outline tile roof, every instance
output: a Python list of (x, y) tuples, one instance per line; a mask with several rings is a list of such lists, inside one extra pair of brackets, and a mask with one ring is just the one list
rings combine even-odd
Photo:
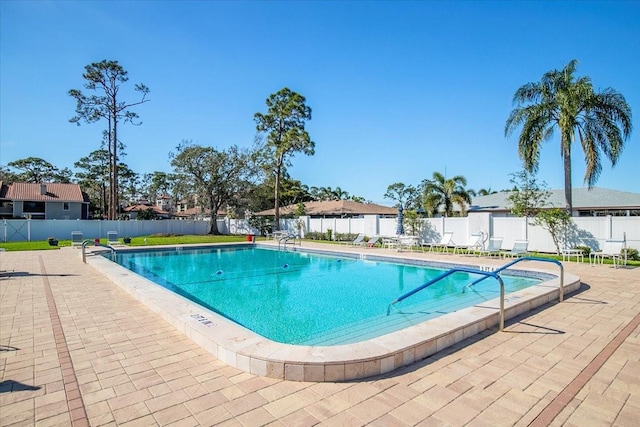
[[(322, 201), (304, 202), (305, 214), (313, 216), (326, 215), (396, 215), (398, 211), (394, 208), (370, 203), (361, 203), (345, 200), (337, 200), (333, 201)], [(296, 212), (297, 205), (289, 205), (280, 208), (280, 215), (286, 215)], [(275, 215), (275, 209), (270, 209), (256, 213), (256, 215), (261, 216)]]
[(9, 185), (5, 198), (13, 200), (28, 201), (54, 201), (77, 202), (83, 202), (87, 201), (78, 184), (64, 183), (48, 183), (44, 184), (36, 183), (31, 183), (15, 182)]
[[(177, 217), (191, 217), (199, 215), (205, 216), (209, 216), (211, 211), (207, 208), (208, 209), (203, 209), (200, 207), (195, 207), (187, 209), (172, 214)], [(227, 214), (225, 209), (219, 209), (216, 216), (223, 217)]]

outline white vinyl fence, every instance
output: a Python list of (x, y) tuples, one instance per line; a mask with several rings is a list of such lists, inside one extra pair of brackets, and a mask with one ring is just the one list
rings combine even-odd
[[(470, 234), (482, 231), (491, 237), (503, 237), (502, 249), (512, 249), (515, 240), (529, 240), (529, 250), (542, 252), (555, 253), (556, 249), (549, 232), (542, 227), (534, 225), (532, 219), (519, 217), (495, 217), (487, 213), (472, 213), (468, 217), (454, 218), (434, 218), (424, 219), (422, 229), (418, 236), (422, 242), (438, 242), (444, 231), (453, 231), (453, 242), (462, 243), (466, 242)], [(589, 246), (593, 249), (599, 249), (606, 239), (626, 239), (628, 247), (640, 250), (640, 217), (621, 217), (607, 216), (605, 217), (573, 217), (572, 223), (562, 241), (561, 249), (582, 245)], [(381, 218), (374, 216), (367, 216), (363, 218), (347, 218), (313, 219), (302, 217), (305, 222), (305, 231), (324, 232), (331, 228), (333, 235), (340, 233), (391, 236), (396, 235), (397, 223), (396, 218)], [(285, 223), (281, 223), (281, 229), (295, 230), (293, 227), (287, 227)]]
[[(161, 233), (181, 235), (208, 233), (210, 223), (206, 221), (168, 220), (120, 220), (116, 221), (84, 220), (16, 220), (3, 220), (0, 240), (4, 242), (42, 240), (52, 237), (65, 240), (71, 239), (71, 231), (81, 231), (86, 239), (106, 237), (108, 231), (116, 231), (120, 237), (133, 237)], [(471, 213), (468, 217), (456, 218), (436, 218), (424, 219), (421, 231), (418, 236), (422, 242), (438, 242), (444, 231), (453, 231), (453, 242), (465, 243), (471, 233), (483, 231), (490, 237), (503, 237), (502, 249), (511, 249), (515, 240), (529, 240), (529, 250), (553, 253), (556, 249), (549, 232), (541, 227), (533, 225), (531, 219), (515, 217), (494, 217), (488, 213)], [(564, 237), (562, 245), (568, 249), (580, 245), (587, 245), (594, 249), (600, 248), (606, 239), (626, 239), (628, 247), (640, 250), (640, 217), (607, 217), (572, 217), (572, 225)], [(326, 232), (331, 229), (332, 235), (349, 233), (354, 234), (363, 233), (369, 237), (374, 235), (391, 236), (396, 235), (397, 223), (396, 218), (382, 218), (375, 215), (368, 215), (361, 218), (312, 218), (304, 216), (300, 218), (304, 225), (302, 232)], [(259, 234), (244, 219), (220, 218), (218, 222), (218, 230), (224, 234)], [(281, 219), (280, 229), (297, 232), (294, 219)]]
[(206, 234), (209, 230), (210, 223), (206, 221), (168, 220), (117, 220), (113, 221), (103, 220), (33, 220), (27, 219), (21, 220), (2, 220), (2, 241), (5, 242), (46, 240), (50, 237), (54, 237), (59, 240), (70, 240), (72, 231), (81, 231), (85, 239), (103, 238), (107, 236), (107, 232), (116, 231), (120, 237), (132, 237), (162, 233), (181, 235), (190, 234)]

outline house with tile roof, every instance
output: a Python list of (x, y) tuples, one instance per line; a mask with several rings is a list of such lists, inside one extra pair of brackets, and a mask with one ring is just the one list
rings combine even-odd
[[(346, 200), (333, 200), (331, 201), (315, 201), (303, 203), (304, 207), (305, 215), (311, 218), (354, 218), (361, 217), (365, 215), (375, 215), (383, 217), (397, 217), (398, 209), (371, 203), (362, 203)], [(280, 216), (291, 216), (296, 212), (297, 204), (285, 206), (280, 208)], [(275, 209), (268, 209), (254, 214), (258, 216), (275, 216)]]
[[(572, 188), (573, 216), (577, 217), (610, 216), (640, 216), (640, 194), (594, 187), (590, 189), (584, 188)], [(474, 197), (468, 211), (469, 213), (480, 212), (488, 212), (496, 216), (511, 216), (510, 211), (511, 205), (508, 199), (511, 191), (505, 191), (483, 196)], [(550, 190), (549, 203), (549, 208), (565, 208), (564, 189)]]
[(15, 182), (7, 185), (0, 180), (0, 218), (5, 219), (25, 218), (36, 219), (88, 219), (89, 205), (89, 199), (87, 194), (82, 192), (79, 184), (63, 183), (33, 183)]

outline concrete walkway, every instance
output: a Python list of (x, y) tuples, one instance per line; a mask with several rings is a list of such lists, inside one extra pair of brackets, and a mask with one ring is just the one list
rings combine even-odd
[[(584, 286), (561, 303), (550, 304), (528, 315), (507, 322), (506, 332), (489, 331), (425, 360), (382, 377), (343, 383), (292, 382), (258, 377), (230, 367), (215, 358), (82, 261), (78, 249), (64, 248), (58, 251), (0, 252), (0, 425), (183, 426), (290, 426), (294, 425), (357, 426), (467, 425), (474, 426), (561, 426), (638, 426), (640, 411), (640, 269), (565, 263), (565, 270), (581, 277)], [(450, 255), (429, 255), (438, 259), (463, 260)], [(486, 261), (503, 265), (503, 260)]]

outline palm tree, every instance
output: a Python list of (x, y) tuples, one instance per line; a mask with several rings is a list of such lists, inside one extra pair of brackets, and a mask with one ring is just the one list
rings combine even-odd
[(348, 200), (349, 198), (349, 194), (348, 192), (341, 189), (341, 187), (336, 187), (336, 188), (333, 192), (333, 199), (336, 200)]
[(509, 136), (517, 127), (522, 126), (518, 142), (519, 157), (523, 160), (525, 169), (529, 172), (537, 172), (540, 154), (541, 143), (551, 139), (556, 128), (560, 131), (561, 153), (564, 163), (565, 198), (567, 211), (572, 212), (571, 182), (571, 147), (577, 136), (585, 156), (586, 166), (584, 181), (591, 189), (595, 184), (602, 170), (601, 157), (603, 153), (615, 165), (624, 146), (632, 131), (631, 110), (622, 95), (610, 87), (598, 93), (594, 91), (590, 78), (574, 76), (578, 60), (572, 60), (561, 70), (553, 70), (544, 74), (540, 82), (533, 82), (525, 84), (516, 91), (513, 101), (516, 105), (506, 122), (505, 135)]
[(443, 208), (445, 216), (453, 216), (453, 205), (458, 204), (461, 209), (461, 216), (465, 215), (466, 211), (467, 205), (471, 203), (471, 197), (469, 193), (465, 188), (467, 181), (464, 177), (460, 175), (447, 179), (440, 172), (433, 172), (433, 180), (425, 180), (422, 182), (423, 190), (423, 207), (427, 213), (431, 216), (438, 212), (439, 208)]

